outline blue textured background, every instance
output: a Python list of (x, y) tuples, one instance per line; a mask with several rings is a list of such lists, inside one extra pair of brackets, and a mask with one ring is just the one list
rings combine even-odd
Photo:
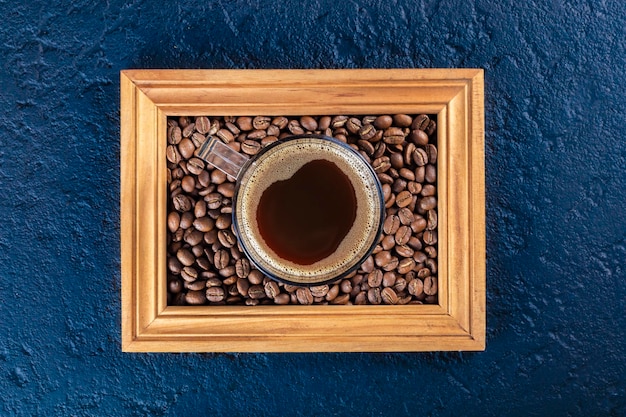
[[(625, 127), (626, 11), (622, 1), (413, 1), (215, 1), (150, 2), (141, 0), (0, 1), (0, 217), (0, 416), (58, 416), (345, 415), (447, 415), (626, 416), (626, 214), (626, 156)], [(372, 354), (122, 354), (120, 348), (119, 173), (119, 70), (129, 68), (354, 68), (358, 67), (480, 67), (486, 70), (486, 135), (488, 272), (487, 351), (480, 353)]]

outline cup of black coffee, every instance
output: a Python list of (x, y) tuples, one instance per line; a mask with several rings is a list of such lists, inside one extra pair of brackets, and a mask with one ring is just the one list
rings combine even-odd
[(385, 210), (381, 185), (371, 165), (349, 146), (330, 137), (310, 134), (293, 136), (269, 145), (251, 159), (236, 152), (216, 138), (209, 138), (198, 151), (198, 156), (237, 179), (237, 183), (233, 200), (233, 226), (243, 252), (254, 265), (270, 278), (294, 285), (318, 285), (336, 280), (354, 271), (371, 253), (380, 238)]

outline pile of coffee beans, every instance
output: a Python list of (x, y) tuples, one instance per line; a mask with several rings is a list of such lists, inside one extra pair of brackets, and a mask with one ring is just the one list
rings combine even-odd
[[(167, 243), (168, 305), (188, 305), (331, 304), (344, 305), (385, 304), (390, 305), (413, 304), (434, 304), (438, 302), (437, 257), (437, 156), (436, 121), (432, 115), (397, 114), (372, 116), (308, 116), (172, 117), (168, 119), (166, 158), (168, 188)], [(386, 212), (382, 236), (372, 255), (351, 275), (334, 283), (310, 287), (295, 286), (275, 282), (256, 269), (242, 253), (232, 228), (232, 200), (235, 188), (235, 180), (196, 157), (194, 153), (209, 136), (217, 137), (237, 151), (252, 156), (269, 144), (285, 137), (305, 133), (320, 133), (352, 145), (373, 167), (382, 183)]]

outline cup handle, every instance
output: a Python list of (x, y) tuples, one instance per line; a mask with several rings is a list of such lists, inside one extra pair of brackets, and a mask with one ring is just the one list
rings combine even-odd
[(218, 138), (210, 136), (207, 139), (196, 152), (196, 156), (204, 160), (211, 165), (217, 168), (233, 178), (237, 179), (243, 166), (249, 159), (248, 157), (234, 150), (225, 144)]

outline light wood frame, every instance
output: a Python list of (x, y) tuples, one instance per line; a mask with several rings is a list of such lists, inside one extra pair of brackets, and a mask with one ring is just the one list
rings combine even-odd
[[(272, 352), (485, 350), (485, 209), (484, 186), (484, 112), (483, 69), (361, 69), (357, 70), (127, 70), (121, 72), (121, 206), (122, 350), (129, 352)], [(438, 123), (438, 256), (439, 304), (394, 306), (166, 306), (166, 118), (175, 115), (287, 115), (392, 114), (436, 114)]]

